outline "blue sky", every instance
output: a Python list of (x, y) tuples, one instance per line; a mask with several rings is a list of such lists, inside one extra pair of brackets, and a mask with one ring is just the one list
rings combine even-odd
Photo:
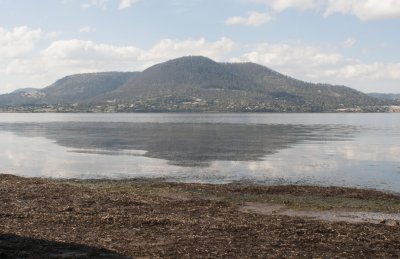
[(254, 62), (267, 66), (280, 72), (306, 81), (341, 84), (366, 92), (387, 92), (400, 93), (400, 0), (394, 0), (0, 0), (0, 93), (10, 92), (18, 88), (33, 87), (45, 87), (61, 77), (71, 74), (104, 71), (140, 71), (156, 63), (187, 55), (203, 55), (222, 62)]

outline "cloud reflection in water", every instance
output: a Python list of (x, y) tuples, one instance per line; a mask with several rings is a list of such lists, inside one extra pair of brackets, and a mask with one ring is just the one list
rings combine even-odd
[(0, 123), (1, 146), (0, 161), (4, 170), (26, 175), (71, 178), (119, 178), (142, 177), (161, 177), (171, 180), (193, 182), (214, 182), (222, 183), (242, 180), (263, 183), (295, 183), (358, 186), (384, 189), (400, 192), (400, 175), (399, 171), (400, 139), (398, 135), (382, 134), (364, 128), (348, 125), (311, 124), (307, 125), (291, 124), (179, 123), (79, 122), (48, 122), (44, 123)]

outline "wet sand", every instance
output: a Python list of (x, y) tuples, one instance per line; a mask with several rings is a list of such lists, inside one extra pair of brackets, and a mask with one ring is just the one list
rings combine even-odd
[[(332, 187), (294, 186), (258, 186), (241, 184), (215, 185), (169, 183), (161, 181), (132, 180), (128, 181), (67, 181), (25, 178), (2, 174), (0, 180), (0, 258), (52, 258), (86, 258), (135, 258), (139, 257), (160, 258), (215, 258), (219, 257), (242, 258), (266, 257), (270, 258), (335, 257), (376, 258), (400, 256), (400, 228), (396, 219), (400, 212), (400, 199), (398, 195), (374, 191)], [(334, 214), (338, 212), (353, 215), (380, 215), (377, 219), (352, 222), (346, 219), (332, 220), (315, 215)]]
[(304, 210), (295, 210), (287, 208), (286, 206), (266, 203), (247, 202), (239, 208), (242, 212), (253, 213), (257, 213), (265, 215), (284, 215), (294, 217), (300, 217), (309, 219), (333, 222), (363, 223), (384, 224), (395, 226), (398, 226), (400, 221), (400, 213), (388, 213), (376, 212), (358, 211), (354, 211), (347, 209), (334, 209), (322, 211)]

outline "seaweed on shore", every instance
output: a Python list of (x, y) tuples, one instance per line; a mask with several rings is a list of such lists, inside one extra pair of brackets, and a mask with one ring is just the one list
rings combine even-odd
[[(140, 257), (171, 258), (183, 257), (214, 258), (221, 257), (238, 258), (271, 257), (282, 258), (339, 257), (376, 258), (400, 256), (400, 228), (381, 224), (351, 224), (343, 222), (329, 222), (310, 220), (306, 218), (240, 212), (238, 201), (215, 197), (215, 193), (265, 194), (265, 192), (275, 192), (275, 195), (283, 195), (288, 192), (297, 195), (318, 193), (340, 197), (354, 197), (354, 190), (317, 187), (288, 187), (286, 192), (276, 186), (265, 189), (255, 186), (216, 186), (185, 184), (172, 184), (160, 182), (124, 185), (120, 183), (94, 183), (88, 184), (19, 177), (7, 175), (0, 175), (0, 235), (4, 237), (8, 235), (27, 238), (24, 242), (39, 240), (61, 243), (68, 247), (78, 245), (109, 253), (133, 258)], [(397, 195), (383, 194), (372, 191), (360, 191), (361, 199), (379, 199), (398, 200)], [(4, 242), (0, 239), (0, 255), (12, 256), (13, 249), (4, 249)], [(34, 250), (28, 251), (24, 258), (35, 258)], [(181, 192), (174, 192), (179, 185)], [(15, 245), (15, 252), (19, 246)], [(44, 256), (51, 257), (51, 253)]]

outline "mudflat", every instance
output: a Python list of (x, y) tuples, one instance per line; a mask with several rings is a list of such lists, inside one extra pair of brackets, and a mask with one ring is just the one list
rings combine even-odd
[(0, 178), (0, 258), (76, 258), (172, 258), (211, 258), (215, 257), (243, 258), (266, 257), (270, 258), (351, 257), (362, 258), (400, 257), (400, 228), (398, 218), (400, 211), (400, 196), (376, 191), (333, 187), (299, 186), (262, 186), (247, 184), (212, 185), (198, 184), (169, 183), (161, 180), (128, 180), (122, 181), (100, 180), (56, 180), (18, 177), (1, 173)]

